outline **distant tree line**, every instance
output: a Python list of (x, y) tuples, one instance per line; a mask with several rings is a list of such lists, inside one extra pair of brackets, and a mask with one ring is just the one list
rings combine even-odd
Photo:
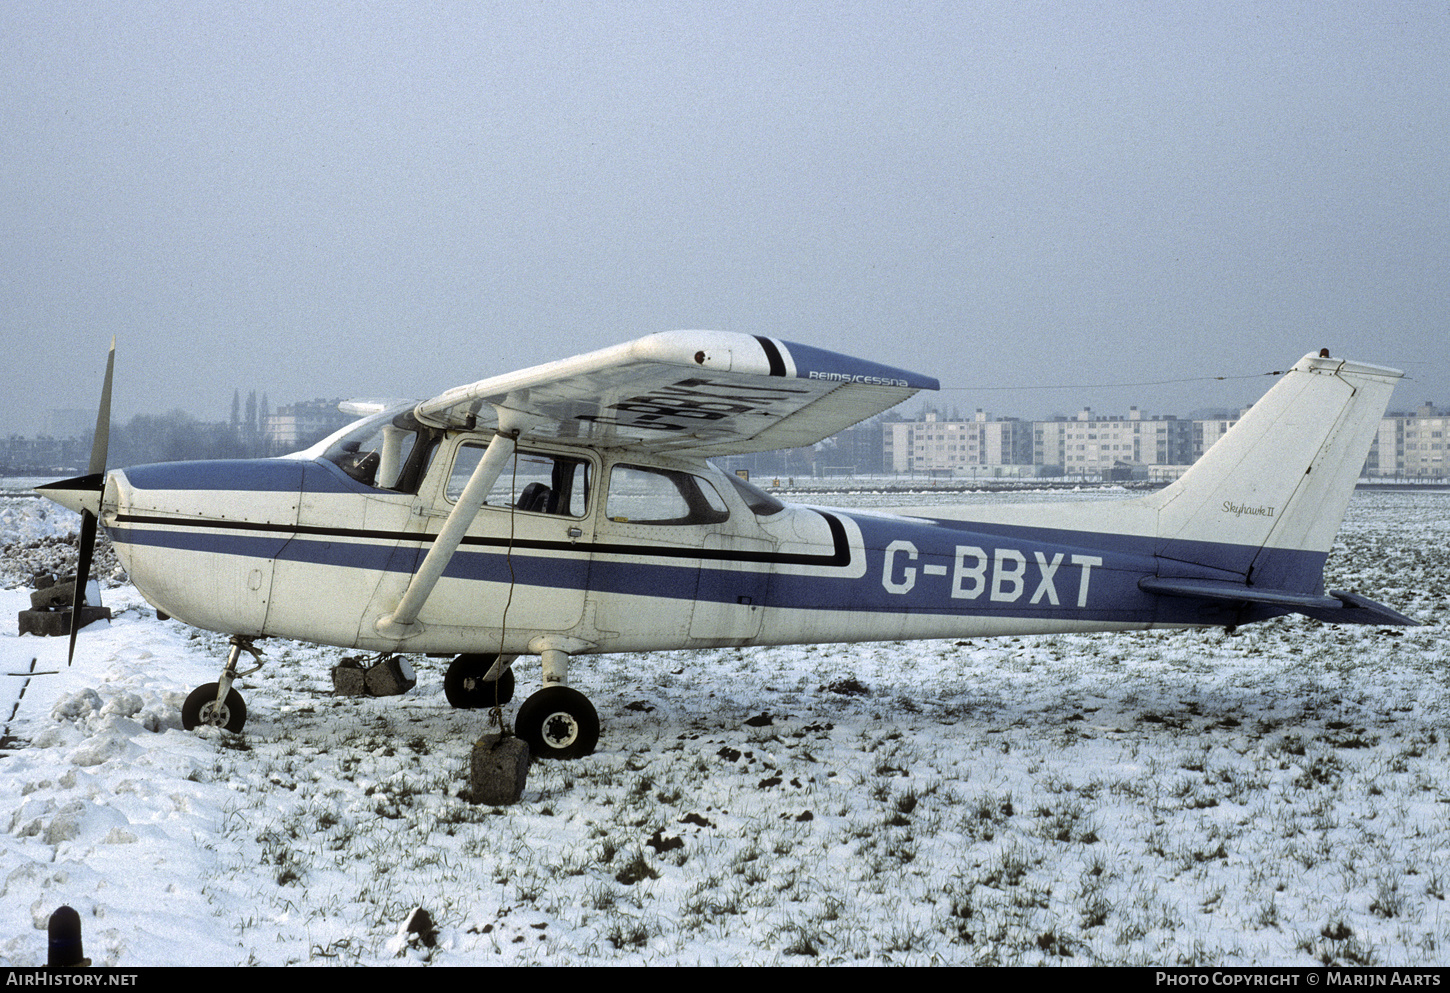
[(242, 439), (255, 440), (265, 434), (265, 428), (270, 412), (267, 396), (264, 392), (259, 399), (256, 390), (250, 392), (245, 404), (245, 414), (239, 389), (234, 394), (231, 408), (230, 425), (232, 432)]
[[(123, 423), (112, 423), (107, 463), (111, 469), (156, 462), (268, 457), (304, 448), (332, 431), (332, 427), (319, 428), (314, 437), (275, 442), (267, 430), (267, 419), (272, 414), (265, 394), (252, 393), (244, 400), (239, 391), (234, 394), (230, 419), (222, 422), (204, 422), (178, 409), (162, 414), (140, 414)], [(882, 470), (882, 424), (877, 417), (813, 446), (717, 459), (726, 471), (747, 470), (753, 476), (808, 477), (835, 469), (848, 468), (857, 473), (874, 473)], [(15, 435), (0, 440), (0, 474), (13, 475), (84, 473), (89, 460), (91, 437), (74, 438), (26, 437)]]
[[(111, 427), (107, 463), (112, 468), (156, 462), (266, 457), (281, 454), (279, 447), (292, 451), (311, 443), (288, 442), (279, 446), (268, 437), (267, 420), (271, 412), (266, 395), (252, 391), (245, 401), (239, 391), (234, 394), (230, 420), (221, 422), (204, 422), (177, 408), (163, 414), (139, 414), (124, 422), (114, 422)], [(19, 475), (83, 472), (88, 465), (92, 440), (89, 431), (84, 437), (56, 438), (45, 435), (26, 437), (14, 434), (0, 440), (0, 474)]]
[(138, 414), (124, 424), (112, 426), (108, 462), (115, 467), (155, 462), (262, 457), (271, 454), (260, 431), (239, 432), (228, 423), (202, 422), (178, 409), (160, 415)]
[[(241, 433), (225, 422), (202, 422), (179, 409), (163, 414), (140, 414), (123, 423), (115, 423), (111, 426), (107, 463), (113, 468), (152, 462), (261, 457), (273, 454), (261, 432)], [(77, 438), (25, 437), (14, 435), (0, 441), (0, 472), (13, 475), (76, 472), (84, 471), (88, 464), (92, 440), (89, 435)]]

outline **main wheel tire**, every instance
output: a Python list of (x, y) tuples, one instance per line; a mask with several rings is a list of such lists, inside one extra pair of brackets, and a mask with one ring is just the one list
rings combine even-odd
[(553, 686), (540, 690), (523, 702), (515, 719), (515, 734), (528, 744), (532, 758), (571, 759), (592, 754), (599, 739), (599, 719), (594, 706), (583, 694), (569, 687)]
[(515, 679), (512, 669), (506, 669), (497, 680), (489, 681), (483, 678), (499, 657), (492, 654), (463, 654), (454, 659), (445, 674), (444, 685), (445, 697), (454, 709), (481, 709), (508, 703), (512, 700), (515, 689)]
[(217, 700), (219, 685), (214, 682), (197, 687), (187, 698), (182, 708), (182, 721), (184, 729), (189, 731), (203, 725), (222, 727), (229, 731), (240, 732), (247, 718), (247, 711), (242, 697), (234, 688), (229, 690), (224, 703), (218, 706)]

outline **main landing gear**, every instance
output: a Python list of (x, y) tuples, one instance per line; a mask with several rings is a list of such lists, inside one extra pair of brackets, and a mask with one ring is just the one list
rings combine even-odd
[(494, 654), (464, 654), (458, 656), (449, 666), (444, 679), (445, 696), (451, 706), (458, 709), (480, 709), (510, 703), (515, 689), (515, 678), (511, 667), (516, 656), (501, 656)]
[[(592, 754), (599, 740), (600, 727), (597, 711), (587, 697), (566, 685), (569, 654), (553, 648), (542, 651), (543, 688), (526, 699), (517, 711), (514, 733), (527, 743), (533, 758), (572, 759)], [(245, 637), (233, 636), (226, 664), (218, 681), (197, 687), (182, 706), (182, 726), (188, 731), (207, 724), (238, 733), (246, 723), (247, 711), (241, 695), (232, 687), (236, 679), (261, 669), (261, 653)], [(445, 697), (454, 708), (479, 709), (511, 702), (516, 682), (511, 668), (516, 656), (465, 654), (453, 659), (444, 678)], [(241, 672), (236, 666), (243, 651), (252, 655), (258, 664)]]
[(531, 756), (538, 758), (571, 759), (592, 754), (599, 739), (599, 720), (595, 708), (583, 694), (573, 688), (555, 685), (543, 688), (524, 701), (515, 717), (515, 734), (529, 745)]
[[(599, 720), (596, 709), (581, 692), (566, 686), (568, 653), (548, 648), (543, 653), (543, 688), (526, 699), (516, 713), (514, 733), (528, 744), (531, 756), (537, 758), (572, 759), (592, 754), (599, 740)], [(511, 666), (514, 656), (464, 654), (457, 657), (449, 666), (444, 680), (445, 696), (454, 708), (484, 708), (509, 702), (512, 698), (515, 684)]]
[[(226, 664), (218, 682), (205, 684), (195, 689), (188, 697), (182, 707), (182, 723), (184, 729), (191, 730), (204, 725), (220, 727), (233, 732), (239, 732), (245, 724), (247, 713), (243, 697), (231, 686), (236, 678), (257, 671), (262, 665), (261, 653), (252, 645), (251, 640), (240, 636), (233, 636)], [(257, 665), (239, 673), (236, 666), (242, 650), (256, 658)]]

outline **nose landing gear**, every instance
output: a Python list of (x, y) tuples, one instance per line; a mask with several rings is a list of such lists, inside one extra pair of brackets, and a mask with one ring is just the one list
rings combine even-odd
[[(250, 639), (233, 635), (226, 665), (218, 682), (205, 684), (197, 688), (189, 695), (182, 708), (182, 722), (184, 730), (192, 730), (203, 725), (221, 727), (233, 732), (239, 732), (245, 724), (247, 713), (243, 698), (232, 686), (235, 679), (259, 670), (263, 664), (261, 653), (252, 644)], [(242, 650), (256, 658), (257, 665), (239, 673), (236, 666)]]
[(219, 700), (220, 694), (219, 683), (213, 682), (197, 687), (187, 698), (182, 708), (182, 722), (184, 730), (191, 730), (204, 725), (221, 727), (233, 732), (239, 732), (245, 723), (247, 712), (243, 698), (235, 689), (229, 689), (224, 700)]

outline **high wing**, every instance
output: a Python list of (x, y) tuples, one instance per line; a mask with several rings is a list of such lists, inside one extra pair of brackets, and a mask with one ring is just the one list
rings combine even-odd
[(736, 332), (678, 331), (655, 334), (616, 346), (454, 388), (417, 406), (415, 414), (421, 422), (438, 428), (477, 429), (497, 425), (502, 410), (508, 422), (528, 424), (528, 436), (600, 447), (637, 447), (709, 457), (804, 446), (820, 440), (886, 410), (924, 389), (939, 389), (934, 378), (803, 345)]

